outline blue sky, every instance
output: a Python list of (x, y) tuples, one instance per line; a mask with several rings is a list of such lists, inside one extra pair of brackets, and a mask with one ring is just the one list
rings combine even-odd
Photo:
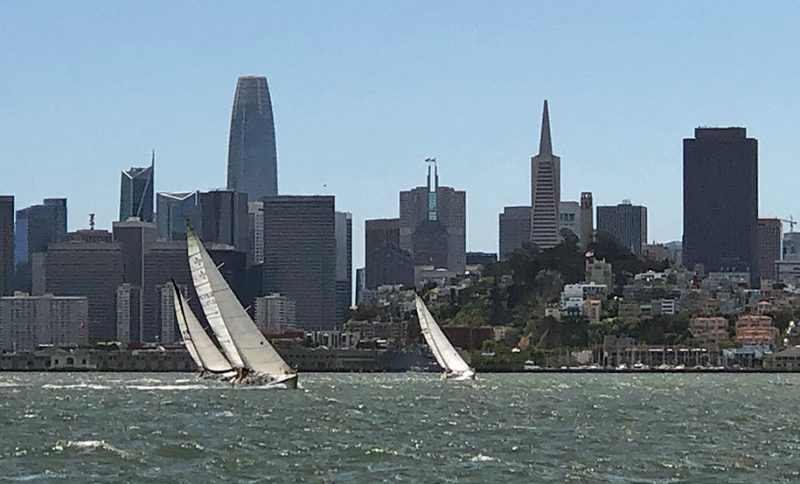
[(118, 212), (119, 171), (147, 163), (151, 147), (157, 154), (156, 190), (171, 191), (224, 187), (230, 110), (237, 76), (251, 73), (269, 77), (277, 130), (280, 192), (290, 194), (335, 193), (338, 209), (354, 213), (354, 265), (363, 264), (363, 219), (398, 215), (398, 191), (424, 184), (425, 156), (438, 157), (442, 183), (468, 191), (468, 250), (497, 251), (497, 217), (503, 206), (529, 203), (530, 157), (537, 152), (542, 100), (549, 99), (555, 153), (562, 157), (562, 199), (577, 199), (581, 191), (593, 191), (596, 204), (614, 204), (626, 198), (649, 207), (650, 240), (673, 240), (681, 237), (681, 139), (692, 135), (696, 126), (743, 126), (760, 142), (760, 211), (763, 215), (800, 216), (796, 201), (800, 100), (800, 2), (625, 2), (444, 1), (194, 2), (56, 2), (2, 1), (0, 9), (0, 193), (16, 195), (19, 208), (51, 196), (68, 196), (71, 229), (86, 226), (86, 213), (96, 212), (99, 225), (107, 228)]

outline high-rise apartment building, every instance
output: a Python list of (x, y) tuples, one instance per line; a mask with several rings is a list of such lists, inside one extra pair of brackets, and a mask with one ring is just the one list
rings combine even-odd
[(499, 254), (501, 260), (507, 260), (514, 251), (522, 247), (524, 243), (530, 241), (531, 217), (531, 206), (512, 206), (510, 207), (504, 207), (504, 212), (499, 215)]
[(283, 326), (294, 326), (296, 321), (296, 303), (293, 301), (279, 294), (273, 294), (269, 295), (255, 298), (255, 316), (254, 320), (258, 328), (263, 332), (277, 331)]
[(632, 205), (630, 201), (626, 200), (615, 206), (597, 206), (597, 229), (612, 236), (623, 245), (627, 247), (636, 255), (641, 255), (643, 248), (647, 241), (647, 208), (639, 205)]
[(156, 195), (156, 223), (159, 240), (185, 240), (187, 223), (191, 223), (195, 230), (200, 230), (199, 203), (199, 191), (191, 192), (161, 192)]
[(427, 186), (400, 192), (400, 247), (410, 252), (415, 266), (430, 267), (437, 269), (443, 268), (455, 274), (463, 274), (466, 264), (466, 192), (445, 186), (438, 186), (438, 169), (434, 159), (429, 159)]
[(92, 343), (99, 341), (111, 341), (116, 339), (116, 304), (117, 290), (123, 282), (123, 257), (121, 244), (112, 242), (82, 242), (77, 240), (72, 242), (62, 242), (50, 244), (46, 256), (46, 292), (62, 296), (83, 296), (87, 298), (89, 314), (88, 341)]
[(248, 257), (248, 265), (262, 264), (264, 260), (264, 206), (263, 201), (250, 201), (248, 204), (249, 230), (250, 238), (250, 253)]
[(14, 196), (2, 195), (0, 198), (0, 296), (10, 295), (13, 294), (14, 284), (14, 255), (15, 250), (14, 243)]
[(400, 247), (400, 221), (398, 217), (393, 219), (377, 219), (365, 221), (365, 279), (364, 283), (366, 289), (375, 289), (380, 286), (397, 284), (410, 285), (414, 284), (414, 266), (412, 256), (410, 252)]
[(120, 192), (119, 221), (125, 221), (131, 217), (138, 217), (141, 221), (154, 222), (154, 153), (153, 153), (150, 167), (133, 167), (126, 171), (122, 171), (121, 177)]
[(275, 196), (264, 198), (264, 212), (265, 226), (264, 245), (263, 294), (279, 293), (296, 302), (297, 325), (305, 329), (334, 329), (337, 320), (335, 283), (336, 273), (336, 253), (334, 196)]
[(553, 155), (550, 127), (549, 114), (547, 101), (545, 99), (544, 104), (541, 131), (539, 153), (531, 159), (531, 215), (530, 240), (541, 249), (547, 249), (558, 245), (560, 241), (559, 228), (560, 179), (560, 157)]
[(245, 193), (250, 201), (255, 201), (265, 196), (269, 196), (278, 194), (277, 177), (277, 158), (274, 123), (271, 100), (266, 77), (246, 76), (238, 79), (236, 89), (231, 120), (227, 174), (227, 186), (229, 190)]
[(141, 313), (142, 308), (141, 297), (142, 292), (140, 287), (128, 283), (124, 283), (117, 288), (116, 307), (116, 340), (123, 343), (142, 342), (141, 327), (142, 320)]
[(59, 347), (86, 345), (88, 341), (86, 330), (89, 320), (87, 297), (55, 296), (51, 294), (39, 296), (30, 296), (24, 293), (19, 293), (13, 296), (0, 297), (0, 351), (31, 351), (42, 345), (50, 345)]
[(336, 267), (335, 276), (336, 302), (336, 315), (338, 322), (343, 322), (347, 320), (349, 316), (349, 310), (352, 304), (352, 214), (348, 212), (335, 212)]
[(757, 229), (758, 207), (758, 141), (747, 137), (746, 128), (696, 128), (694, 138), (683, 139), (683, 261), (686, 268), (693, 269), (697, 264), (702, 264), (706, 272), (750, 272), (752, 285), (757, 285)]
[(781, 260), (782, 222), (777, 218), (759, 218), (757, 222), (758, 266), (759, 280), (776, 280), (776, 261)]

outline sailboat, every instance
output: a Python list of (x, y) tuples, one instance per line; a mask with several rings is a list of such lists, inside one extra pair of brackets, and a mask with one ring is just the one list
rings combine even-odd
[(415, 300), (417, 313), (422, 333), (436, 360), (439, 365), (444, 371), (442, 375), (442, 379), (469, 380), (475, 378), (475, 370), (468, 365), (446, 337), (419, 295), (415, 295)]
[(280, 385), (290, 388), (296, 388), (298, 375), (281, 357), (256, 326), (240, 303), (197, 236), (191, 229), (187, 227), (187, 240), (189, 264), (196, 291), (205, 315), (220, 344), (221, 348), (238, 375), (233, 381), (240, 384), (273, 386)]
[(175, 282), (172, 282), (173, 298), (177, 322), (184, 345), (197, 366), (202, 378), (223, 379), (229, 379), (237, 375), (230, 363), (220, 351), (203, 328), (193, 310), (188, 306), (188, 302), (180, 292)]

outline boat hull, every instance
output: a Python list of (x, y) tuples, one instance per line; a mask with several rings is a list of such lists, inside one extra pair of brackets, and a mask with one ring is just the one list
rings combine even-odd
[(275, 388), (296, 389), (298, 386), (298, 374), (283, 375), (278, 377), (274, 377), (269, 375), (257, 374), (251, 374), (241, 379), (235, 379), (231, 380), (235, 385), (242, 386), (260, 387), (267, 388)]
[(443, 373), (441, 378), (444, 380), (464, 381), (475, 380), (476, 378), (476, 371), (472, 370), (461, 372), (447, 372)]

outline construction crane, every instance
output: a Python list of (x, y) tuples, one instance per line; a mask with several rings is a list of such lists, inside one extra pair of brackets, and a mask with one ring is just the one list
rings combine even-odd
[(798, 222), (794, 220), (793, 216), (789, 216), (789, 218), (787, 219), (780, 218), (779, 220), (784, 223), (787, 223), (790, 227), (790, 233), (794, 233), (794, 228), (795, 226)]

